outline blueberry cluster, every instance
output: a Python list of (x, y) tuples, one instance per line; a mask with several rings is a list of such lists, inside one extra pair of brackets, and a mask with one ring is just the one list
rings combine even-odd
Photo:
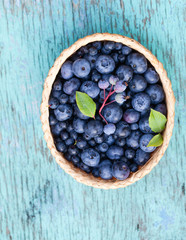
[[(120, 43), (109, 41), (98, 41), (82, 47), (63, 64), (59, 72), (53, 85), (49, 101), (50, 114), (49, 115), (49, 122), (57, 150), (63, 153), (66, 159), (87, 173), (91, 173), (96, 177), (100, 177), (107, 180), (114, 178), (119, 180), (123, 180), (127, 178), (131, 172), (136, 172), (139, 166), (143, 165), (150, 159), (150, 153), (154, 151), (156, 147), (146, 147), (154, 135), (149, 125), (149, 119), (150, 107), (166, 115), (166, 106), (164, 100), (164, 92), (159, 80), (159, 76), (153, 67), (143, 55)], [(96, 104), (96, 112), (95, 119), (89, 117), (83, 114), (79, 109), (76, 103), (76, 90), (86, 93), (93, 99)]]

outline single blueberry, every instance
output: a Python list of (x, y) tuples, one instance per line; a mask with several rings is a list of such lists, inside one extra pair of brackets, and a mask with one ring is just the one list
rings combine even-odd
[(90, 120), (85, 126), (84, 130), (86, 135), (91, 136), (89, 137), (94, 138), (102, 134), (103, 132), (103, 125), (101, 121), (97, 120)]
[(153, 132), (150, 127), (149, 124), (149, 114), (146, 114), (145, 116), (140, 119), (139, 123), (139, 127), (140, 131), (142, 131), (144, 133), (153, 133)]
[(125, 150), (125, 157), (130, 160), (134, 159), (135, 155), (135, 150), (129, 148)]
[(61, 142), (57, 142), (56, 145), (57, 150), (63, 153), (65, 153), (67, 150), (67, 148), (64, 142), (62, 140)]
[(51, 96), (55, 98), (59, 98), (62, 92), (63, 91), (59, 91), (53, 90), (51, 92)]
[(62, 104), (64, 104), (68, 102), (68, 95), (64, 94), (61, 94), (59, 98), (59, 102)]
[(105, 160), (99, 165), (99, 175), (102, 179), (107, 180), (112, 179), (112, 165), (111, 161)]
[(79, 79), (75, 78), (71, 78), (71, 79), (65, 82), (63, 86), (63, 90), (66, 94), (70, 95), (74, 92), (78, 90), (81, 84)]
[(157, 84), (155, 84), (150, 86), (146, 89), (146, 93), (150, 96), (151, 102), (152, 104), (156, 104), (161, 103), (164, 99), (165, 95), (164, 94), (163, 88), (159, 85)]
[(57, 120), (60, 121), (64, 121), (68, 119), (72, 116), (73, 111), (71, 106), (68, 104), (62, 104), (64, 105), (59, 105), (57, 109), (54, 110), (54, 114), (55, 114)]
[(83, 78), (87, 76), (88, 76), (89, 72), (90, 74), (91, 67), (89, 61), (85, 60), (87, 59), (81, 58), (83, 59), (78, 59), (74, 62), (72, 66), (72, 70), (75, 76), (80, 77), (78, 78)]
[(95, 177), (99, 177), (99, 168), (93, 168), (92, 173), (93, 176)]
[(104, 41), (104, 45), (103, 43), (105, 49), (108, 50), (113, 50), (115, 47), (115, 42), (111, 41)]
[(143, 152), (148, 152), (148, 153), (152, 152), (157, 148), (155, 147), (147, 147), (147, 146), (152, 138), (154, 136), (151, 134), (144, 134), (140, 139), (140, 146), (141, 150), (145, 151)]
[(53, 85), (53, 90), (60, 91), (62, 90), (62, 83), (60, 79), (59, 79), (55, 81)]
[(116, 103), (112, 103), (104, 107), (102, 112), (105, 119), (110, 123), (115, 123), (119, 122), (122, 118), (123, 112), (119, 105)]
[(116, 141), (116, 145), (122, 147), (125, 145), (126, 141), (124, 138), (117, 138)]
[(98, 49), (99, 51), (102, 47), (102, 42), (100, 41), (96, 41), (92, 43), (92, 46)]
[(82, 162), (80, 162), (79, 167), (79, 168), (87, 173), (90, 173), (91, 172), (91, 168)]
[(100, 90), (97, 84), (97, 83), (90, 81), (85, 81), (81, 86), (80, 91), (84, 92), (90, 96), (92, 98), (96, 98), (99, 94)]
[(149, 84), (154, 84), (158, 82), (159, 80), (159, 76), (157, 72), (156, 72), (154, 68), (150, 67), (151, 68), (148, 68), (146, 72), (145, 71), (144, 76), (146, 80)]
[(116, 75), (118, 76), (119, 80), (122, 80), (128, 82), (132, 79), (133, 75), (133, 69), (129, 66), (124, 65), (120, 65), (116, 70)]
[(135, 155), (134, 162), (138, 165), (144, 165), (149, 159), (150, 158), (150, 154), (147, 152), (142, 151), (144, 150), (138, 149), (136, 152), (136, 157)]
[(132, 49), (131, 48), (127, 46), (123, 46), (122, 49), (122, 53), (123, 55), (127, 55), (131, 53), (132, 51)]
[(74, 144), (75, 142), (76, 141), (72, 138), (68, 138), (65, 142), (66, 145), (69, 146)]
[(70, 130), (70, 137), (76, 140), (78, 137), (78, 135), (76, 131), (72, 130), (71, 132)]
[(118, 42), (116, 42), (115, 45), (115, 49), (118, 50), (122, 49), (123, 44)]
[(68, 148), (68, 153), (71, 155), (78, 155), (79, 151), (79, 149), (74, 145), (70, 145)]
[(123, 148), (115, 145), (111, 145), (113, 146), (110, 146), (106, 153), (107, 157), (112, 160), (119, 160), (121, 157), (122, 156), (124, 155), (124, 151)]
[(120, 63), (124, 63), (125, 59), (125, 55), (121, 54), (119, 54), (118, 57), (118, 59)]
[(138, 169), (138, 165), (135, 163), (133, 163), (129, 165), (129, 168), (131, 172), (136, 172)]
[(147, 111), (150, 107), (150, 101), (151, 103), (149, 95), (145, 93), (138, 93), (133, 97), (132, 102), (132, 106), (135, 110), (140, 112)]
[(109, 81), (108, 80), (100, 79), (98, 83), (98, 87), (101, 89), (105, 89), (109, 87)]
[(129, 174), (130, 174), (130, 170), (128, 166), (125, 162), (119, 161), (117, 161), (113, 163), (112, 169), (112, 173), (115, 178), (119, 180), (123, 180), (127, 178), (128, 178)]
[(78, 156), (74, 155), (72, 155), (71, 159), (72, 163), (76, 164), (80, 162), (80, 158)]
[(128, 55), (127, 59), (127, 63), (133, 68), (134, 72), (134, 73), (138, 73), (140, 74), (144, 73), (147, 69), (147, 61), (146, 59), (142, 54), (138, 53), (132, 53)]
[(114, 60), (116, 64), (119, 62), (118, 57), (119, 56), (118, 53), (114, 52), (110, 54), (112, 55), (111, 56)]
[(138, 121), (140, 117), (140, 113), (136, 111), (133, 109), (127, 109), (124, 113), (123, 117), (126, 122), (132, 124), (130, 123), (134, 123), (138, 122)]
[(108, 135), (110, 136), (106, 135), (105, 134), (104, 142), (108, 144), (109, 146), (113, 144), (115, 141), (115, 139), (113, 135)]
[(85, 149), (86, 146), (87, 148), (87, 140), (86, 142), (83, 138), (79, 137), (77, 140), (76, 145), (79, 149)]
[(84, 132), (84, 128), (86, 123), (85, 120), (79, 119), (80, 118), (75, 118), (73, 121), (73, 126), (74, 130), (78, 133), (83, 133)]
[(86, 54), (84, 57), (85, 59), (89, 61), (91, 68), (91, 69), (95, 69), (96, 61), (99, 56), (99, 54), (93, 56), (89, 54)]
[(56, 124), (58, 121), (53, 114), (50, 114), (49, 117), (49, 123), (51, 126)]
[(58, 107), (59, 103), (58, 99), (53, 97), (49, 99), (49, 103), (48, 103), (50, 108), (52, 109), (56, 109)]
[(94, 69), (92, 72), (91, 79), (92, 81), (97, 82), (101, 79), (101, 75), (102, 74), (98, 73), (98, 71)]
[(132, 131), (130, 135), (126, 140), (126, 143), (129, 148), (132, 148), (136, 150), (138, 148), (139, 148), (140, 143), (139, 142), (141, 134), (142, 133), (138, 130), (134, 130), (136, 131)]
[(66, 79), (67, 80), (73, 77), (72, 66), (72, 62), (71, 61), (67, 61), (62, 65), (61, 70), (61, 74), (62, 78)]
[(95, 167), (98, 166), (100, 159), (100, 154), (98, 152), (91, 148), (84, 150), (81, 154), (81, 159), (83, 162), (84, 163), (89, 166), (91, 167)]
[(94, 139), (92, 139), (88, 141), (88, 143), (91, 147), (95, 147), (96, 145), (96, 143)]
[(92, 47), (90, 48), (89, 49), (89, 54), (93, 56), (96, 55), (97, 55), (98, 51), (97, 48), (93, 47)]
[(110, 55), (112, 50), (107, 49), (104, 47), (102, 47), (101, 52), (103, 54), (105, 54)]
[(140, 126), (136, 123), (134, 123), (130, 125), (132, 131), (133, 130), (137, 130), (139, 127)]
[(133, 78), (129, 83), (129, 87), (131, 91), (137, 93), (137, 92), (141, 92), (145, 90), (147, 86), (147, 82), (143, 76), (139, 75), (134, 75)]
[(99, 151), (102, 152), (106, 152), (107, 151), (109, 147), (107, 143), (101, 143), (98, 147)]
[(99, 144), (103, 143), (104, 139), (104, 135), (100, 135), (102, 136), (98, 136), (94, 138), (95, 142), (98, 144)]
[(113, 58), (107, 55), (101, 55), (97, 58), (96, 63), (96, 67), (97, 71), (101, 73), (102, 74), (106, 74), (110, 73), (114, 70), (115, 66), (115, 62), (114, 62)]
[(114, 134), (115, 130), (116, 132), (116, 126), (112, 123), (107, 124), (105, 125), (103, 130), (105, 134), (109, 135)]
[(154, 109), (159, 112), (166, 116), (167, 112), (166, 105), (162, 103), (161, 103), (157, 105), (156, 106)]
[(64, 122), (60, 122), (56, 123), (56, 124), (51, 126), (51, 131), (53, 135), (58, 136), (59, 136), (62, 130), (65, 129), (66, 129), (66, 123)]
[(115, 135), (122, 138), (125, 138), (129, 136), (131, 132), (129, 124), (123, 121), (120, 121), (116, 126), (116, 130)]
[(60, 134), (61, 135), (61, 139), (65, 141), (66, 140), (69, 138), (69, 134), (66, 130), (62, 130)]

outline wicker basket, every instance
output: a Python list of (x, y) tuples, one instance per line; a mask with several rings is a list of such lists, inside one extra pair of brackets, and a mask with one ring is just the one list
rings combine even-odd
[[(175, 100), (170, 80), (168, 79), (167, 74), (162, 65), (152, 53), (139, 43), (136, 41), (127, 37), (116, 34), (102, 33), (97, 33), (92, 35), (84, 37), (83, 39), (80, 39), (67, 49), (64, 50), (61, 54), (56, 60), (53, 66), (50, 70), (44, 84), (44, 88), (42, 96), (41, 113), (41, 118), (42, 126), (44, 133), (44, 137), (47, 143), (47, 145), (57, 162), (60, 166), (62, 168), (75, 179), (79, 182), (96, 188), (107, 189), (111, 189), (122, 188), (127, 186), (139, 180), (151, 171), (153, 167), (157, 165), (161, 158), (164, 154), (168, 146), (172, 133), (174, 124), (175, 106)], [(75, 167), (69, 162), (65, 159), (61, 153), (56, 150), (53, 139), (50, 129), (48, 117), (49, 117), (49, 113), (48, 102), (53, 83), (62, 65), (66, 60), (70, 56), (75, 52), (81, 47), (91, 42), (98, 41), (102, 41), (104, 40), (108, 40), (122, 43), (136, 50), (144, 55), (150, 62), (154, 67), (159, 75), (163, 86), (166, 98), (167, 112), (167, 122), (166, 127), (163, 134), (164, 141), (162, 145), (156, 149), (153, 153), (149, 161), (136, 172), (130, 174), (129, 178), (123, 181), (115, 180), (116, 179), (108, 180), (103, 180), (99, 178), (95, 178), (92, 174), (88, 174), (81, 170)]]

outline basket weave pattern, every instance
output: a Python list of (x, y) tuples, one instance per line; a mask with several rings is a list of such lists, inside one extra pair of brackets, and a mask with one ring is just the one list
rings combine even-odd
[[(44, 137), (47, 143), (47, 145), (57, 162), (60, 166), (62, 168), (75, 179), (79, 182), (93, 187), (105, 189), (111, 189), (122, 188), (127, 186), (139, 180), (151, 171), (153, 167), (157, 165), (161, 158), (164, 154), (168, 146), (172, 133), (174, 124), (175, 106), (175, 100), (170, 80), (168, 79), (167, 74), (163, 66), (152, 53), (143, 46), (138, 42), (134, 40), (127, 37), (116, 34), (102, 33), (96, 33), (79, 40), (67, 49), (64, 50), (61, 54), (56, 60), (53, 66), (50, 70), (44, 84), (44, 88), (42, 96), (41, 113), (41, 118), (42, 126), (44, 133)], [(75, 52), (81, 47), (91, 42), (98, 41), (108, 40), (122, 43), (143, 54), (149, 61), (153, 65), (160, 77), (161, 82), (165, 93), (165, 99), (167, 107), (167, 122), (166, 127), (163, 134), (164, 141), (162, 145), (156, 149), (147, 163), (143, 166), (136, 172), (130, 174), (129, 178), (123, 181), (113, 179), (109, 180), (105, 180), (98, 178), (93, 177), (91, 174), (88, 174), (78, 168), (74, 167), (73, 164), (67, 161), (60, 152), (58, 152), (54, 144), (53, 138), (50, 129), (48, 117), (49, 117), (49, 113), (48, 102), (53, 83), (62, 65), (66, 60), (70, 56)]]

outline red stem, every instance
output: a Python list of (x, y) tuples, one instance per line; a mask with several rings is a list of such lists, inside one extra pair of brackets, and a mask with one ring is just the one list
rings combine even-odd
[(116, 101), (117, 100), (114, 100), (110, 102), (105, 104), (105, 106), (106, 106)]

